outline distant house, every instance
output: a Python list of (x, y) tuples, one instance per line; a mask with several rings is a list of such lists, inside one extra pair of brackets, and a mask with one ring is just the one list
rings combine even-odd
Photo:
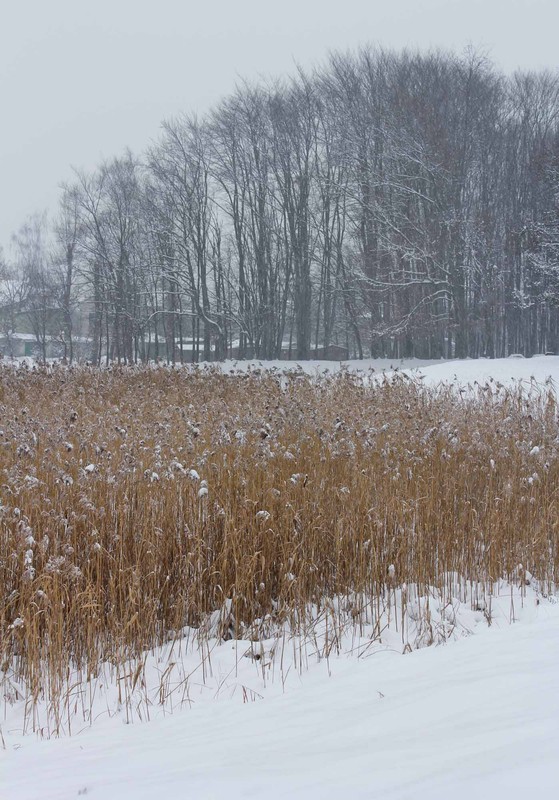
[[(17, 357), (25, 354), (24, 340), (15, 341), (16, 332), (19, 328), (23, 311), (25, 296), (25, 290), (22, 282), (14, 279), (2, 279), (0, 283), (0, 355)], [(31, 336), (32, 341), (36, 338)]]
[[(0, 331), (0, 356), (7, 358), (29, 357), (38, 359), (42, 358), (42, 348), (34, 334), (13, 332), (4, 333)], [(64, 347), (63, 342), (59, 339), (49, 338), (45, 344), (47, 358), (62, 358), (64, 354)]]
[[(65, 318), (61, 308), (30, 308), (24, 281), (14, 279), (0, 280), (0, 356), (6, 358), (28, 357), (42, 359), (43, 355), (48, 359), (62, 358), (67, 352), (67, 339), (63, 332)], [(90, 347), (90, 342), (86, 337), (73, 335), (73, 343), (86, 353)], [(80, 309), (76, 308), (76, 316), (79, 320)], [(74, 324), (74, 332), (80, 329)]]
[(332, 344), (325, 347), (320, 347), (316, 348), (312, 351), (314, 359), (321, 360), (341, 361), (349, 359), (349, 353), (348, 348), (338, 345)]
[[(338, 361), (347, 360), (349, 356), (348, 348), (334, 344), (325, 347), (323, 346), (310, 349), (309, 356), (310, 359)], [(283, 342), (279, 358), (285, 360), (297, 361), (297, 346), (296, 342)], [(235, 360), (239, 358), (240, 349), (238, 340), (236, 340), (232, 342), (228, 352), (228, 357)], [(244, 351), (244, 358), (251, 359), (255, 357), (253, 348), (247, 345)]]
[[(331, 345), (311, 348), (309, 354), (309, 359), (336, 361), (348, 360), (349, 356), (348, 348), (333, 344)], [(288, 360), (297, 360), (297, 348), (296, 344), (292, 344), (290, 349), (283, 344), (281, 358)]]

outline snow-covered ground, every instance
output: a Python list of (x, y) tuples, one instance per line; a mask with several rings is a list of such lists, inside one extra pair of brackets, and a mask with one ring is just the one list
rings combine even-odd
[(411, 375), (422, 376), (426, 383), (433, 385), (440, 383), (450, 383), (465, 386), (476, 383), (483, 384), (490, 380), (507, 385), (520, 381), (526, 386), (533, 381), (540, 384), (546, 384), (551, 380), (555, 386), (559, 385), (559, 356), (538, 355), (530, 358), (512, 356), (500, 359), (432, 360), (408, 359), (374, 359), (352, 360), (341, 362), (313, 360), (300, 362), (294, 361), (224, 361), (219, 367), (225, 372), (230, 372), (260, 369), (281, 371), (302, 370), (307, 374), (316, 375), (336, 372), (343, 368), (351, 371), (366, 374), (373, 373), (391, 373), (396, 370)]
[(525, 387), (532, 383), (552, 385), (555, 389), (559, 384), (559, 357), (541, 355), (527, 359), (510, 357), (505, 359), (490, 360), (486, 359), (442, 362), (432, 362), (428, 365), (418, 367), (418, 372), (425, 376), (426, 382), (432, 385), (442, 382), (458, 384), (464, 386), (475, 383), (484, 384), (491, 380), (505, 385), (509, 385), (514, 382), (521, 382)]
[(396, 369), (415, 370), (433, 365), (448, 364), (458, 362), (442, 362), (438, 360), (404, 359), (378, 359), (366, 358), (361, 360), (357, 359), (344, 361), (318, 360), (314, 359), (303, 361), (270, 360), (266, 361), (254, 360), (245, 360), (241, 361), (229, 360), (212, 364), (227, 372), (231, 372), (261, 369), (284, 372), (301, 370), (312, 375), (338, 372), (341, 368), (356, 372), (368, 373), (372, 370), (376, 372), (391, 372)]
[[(454, 384), (462, 386), (481, 384), (492, 381), (507, 385), (517, 382), (527, 386), (531, 383), (559, 387), (559, 356), (536, 355), (530, 358), (512, 355), (507, 358), (493, 359), (440, 360), (410, 359), (374, 359), (370, 358), (341, 361), (314, 360), (302, 361), (270, 360), (266, 361), (254, 360), (228, 360), (221, 362), (202, 362), (193, 366), (189, 364), (183, 366), (188, 369), (219, 369), (226, 373), (232, 373), (259, 370), (278, 372), (302, 371), (313, 376), (332, 374), (344, 369), (363, 375), (375, 375), (390, 374), (396, 371), (422, 378), (426, 384), (434, 385), (440, 383)], [(31, 358), (6, 359), (1, 363), (6, 366), (33, 368), (38, 363)], [(50, 359), (49, 364), (56, 362)]]
[(259, 797), (274, 798), (365, 798), (418, 799), (524, 798), (538, 793), (553, 798), (559, 781), (559, 606), (529, 590), (513, 626), (497, 616), (493, 626), (477, 625), (476, 633), (443, 646), (428, 647), (403, 655), (396, 649), (376, 649), (357, 658), (344, 654), (308, 668), (283, 691), (251, 693), (221, 702), (195, 702), (170, 716), (143, 724), (125, 725), (122, 714), (105, 720), (70, 738), (37, 742), (30, 737), (8, 744), (0, 757), (0, 782), (2, 800), (64, 800), (81, 796), (110, 799)]
[[(408, 598), (406, 619), (398, 618), (397, 609), (402, 607), (401, 588), (383, 613), (381, 642), (371, 643), (370, 621), (336, 632), (336, 644), (325, 659), (326, 620), (319, 621), (307, 639), (272, 637), (253, 646), (249, 641), (210, 644), (202, 667), (197, 649), (174, 645), (146, 655), (144, 671), (127, 704), (119, 703), (110, 680), (96, 684), (91, 725), (74, 715), (71, 737), (43, 740), (22, 732), (23, 704), (4, 701), (0, 726), (0, 797), (4, 800), (61, 800), (83, 796), (101, 799), (257, 797), (321, 799), (342, 797), (406, 799), (521, 798), (540, 792), (554, 798), (559, 781), (559, 603), (541, 593), (535, 580), (527, 587), (520, 574), (516, 585), (499, 584), (489, 607), (486, 598), (474, 602), (472, 594), (442, 602), (433, 594), (427, 617), (424, 598)], [(423, 376), (424, 383), (454, 382), (462, 386), (493, 380), (502, 384), (559, 381), (559, 357), (443, 362), (350, 362), (347, 368), (380, 371), (398, 367)], [(310, 362), (303, 367), (310, 372), (340, 367), (330, 362)], [(87, 686), (74, 689), (76, 701)], [(166, 699), (162, 707), (156, 700), (162, 692)]]

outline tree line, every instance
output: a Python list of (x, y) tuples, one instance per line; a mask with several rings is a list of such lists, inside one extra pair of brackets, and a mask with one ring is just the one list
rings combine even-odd
[(559, 352), (559, 73), (521, 72), (505, 76), (479, 52), (395, 52), (367, 47), (357, 53), (330, 55), (325, 64), (309, 73), (300, 70), (290, 79), (242, 85), (201, 118), (186, 114), (163, 123), (160, 139), (138, 156), (129, 152), (102, 163), (92, 172), (76, 171), (73, 181), (63, 186), (57, 216), (50, 224), (38, 216), (28, 220), (14, 237), (11, 257), (3, 262), (5, 291), (20, 292), (17, 307), (26, 309), (39, 342), (57, 334), (73, 358), (77, 307), (88, 307), (88, 353), (94, 364), (110, 358), (129, 363), (155, 358), (171, 361), (222, 359), (228, 355), (269, 359), (287, 355), (305, 360), (336, 345), (356, 357), (499, 357), (514, 353)]

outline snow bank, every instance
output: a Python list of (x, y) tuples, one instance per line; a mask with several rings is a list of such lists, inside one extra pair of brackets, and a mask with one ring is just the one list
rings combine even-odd
[[(190, 703), (170, 716), (139, 725), (126, 725), (126, 715), (102, 716), (75, 737), (46, 741), (18, 737), (2, 726), (7, 748), (0, 755), (0, 778), (3, 800), (50, 800), (83, 796), (111, 799), (248, 797), (332, 799), (341, 797), (441, 798), (504, 797), (511, 800), (539, 790), (550, 793), (559, 779), (559, 670), (559, 606), (532, 587), (511, 590), (501, 585), (502, 593), (493, 601), (493, 625), (476, 624), (476, 611), (469, 611), (468, 625), (476, 626), (472, 637), (463, 625), (453, 644), (416, 650), (403, 657), (396, 643), (401, 637), (388, 637), (386, 646), (364, 648), (365, 639), (357, 637), (353, 646), (327, 659), (313, 659), (313, 648), (305, 650), (309, 668), (298, 674), (296, 646), (284, 652), (285, 682), (266, 680), (265, 659), (241, 658), (238, 672), (230, 668), (237, 642), (223, 643), (212, 655), (208, 692), (200, 676), (192, 681)], [(355, 658), (355, 646), (361, 649), (361, 658)]]
[(558, 606), (538, 605), (533, 611), (532, 623), (485, 632), (443, 648), (428, 648), (400, 658), (383, 651), (364, 659), (337, 659), (332, 679), (325, 669), (306, 674), (299, 687), (261, 702), (203, 704), (143, 726), (125, 726), (115, 718), (74, 738), (37, 743), (28, 740), (17, 750), (1, 754), (3, 800), (53, 800), (83, 795), (109, 799), (247, 797), (336, 799), (340, 797), (439, 798), (505, 797), (511, 800), (541, 791), (551, 794), (559, 778), (559, 670)]

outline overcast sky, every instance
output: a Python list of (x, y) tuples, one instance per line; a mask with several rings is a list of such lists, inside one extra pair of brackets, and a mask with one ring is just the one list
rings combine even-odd
[(485, 47), (497, 65), (508, 71), (520, 68), (558, 68), (559, 0), (0, 0), (0, 243), (6, 249), (11, 236), (28, 214), (45, 209), (55, 210), (59, 182), (71, 177), (71, 166), (92, 169), (102, 158), (116, 155), (128, 146), (137, 152), (157, 136), (161, 120), (183, 110), (202, 112), (230, 91), (239, 79), (291, 73), (296, 62), (308, 67), (321, 62), (329, 49), (351, 49), (370, 41), (395, 48), (441, 46), (461, 50), (469, 44)]

